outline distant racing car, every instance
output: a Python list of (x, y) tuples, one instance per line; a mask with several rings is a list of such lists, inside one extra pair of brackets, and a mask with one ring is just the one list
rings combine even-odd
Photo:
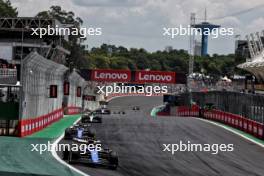
[(132, 110), (137, 111), (141, 110), (140, 109), (140, 107), (138, 106), (134, 106), (132, 109)]
[(126, 114), (125, 111), (119, 111), (118, 114), (125, 115)]
[(102, 116), (100, 114), (93, 112), (91, 113), (82, 115), (81, 122), (82, 123), (102, 123)]
[(109, 109), (105, 108), (102, 108), (98, 109), (94, 112), (105, 115), (110, 115), (111, 113), (111, 111)]

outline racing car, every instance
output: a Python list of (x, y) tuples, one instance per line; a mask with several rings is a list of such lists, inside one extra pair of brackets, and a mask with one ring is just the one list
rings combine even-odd
[(125, 111), (119, 111), (118, 114), (124, 115), (125, 113), (126, 115)]
[(132, 110), (137, 111), (141, 110), (140, 109), (140, 107), (138, 106), (134, 106), (132, 109)]
[[(87, 164), (95, 166), (105, 166), (115, 170), (118, 166), (118, 158), (117, 153), (109, 149), (104, 148), (100, 148), (100, 150), (94, 150), (96, 149), (88, 150), (85, 152), (79, 150), (77, 151), (67, 150), (63, 151), (63, 159), (68, 161), (70, 163), (78, 163)], [(74, 143), (80, 146), (84, 144), (86, 145), (95, 144), (93, 145), (100, 144), (100, 141), (92, 140), (86, 140), (78, 139), (74, 139)]]
[(100, 108), (102, 109), (97, 109), (95, 112), (99, 114), (107, 115), (111, 114), (111, 111), (109, 109), (105, 108)]
[(91, 113), (82, 115), (81, 122), (82, 123), (102, 123), (102, 116), (94, 112)]
[(65, 132), (64, 139), (66, 140), (70, 140), (74, 138), (79, 138), (79, 139), (88, 137), (91, 138), (95, 138), (95, 133), (91, 128), (90, 130), (90, 125), (88, 124), (77, 124), (75, 125), (70, 127), (66, 129), (65, 128)]

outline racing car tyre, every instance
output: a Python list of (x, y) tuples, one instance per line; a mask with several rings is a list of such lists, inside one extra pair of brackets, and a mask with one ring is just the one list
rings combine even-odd
[(67, 140), (71, 140), (72, 138), (71, 129), (67, 128), (65, 131), (64, 139)]
[(70, 151), (68, 157), (68, 163), (72, 163), (74, 159), (75, 160), (78, 160), (80, 158), (80, 154), (79, 153), (74, 151)]
[(95, 132), (96, 134), (95, 130), (91, 129), (88, 129), (88, 137), (95, 138)]
[(69, 153), (71, 153), (67, 150), (63, 151), (63, 160), (67, 160), (69, 157)]
[(110, 165), (109, 168), (115, 170), (117, 169), (118, 165), (118, 157), (116, 152), (111, 152), (110, 155), (109, 161)]

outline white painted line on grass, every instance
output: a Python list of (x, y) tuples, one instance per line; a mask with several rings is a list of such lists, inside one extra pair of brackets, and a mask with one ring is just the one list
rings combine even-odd
[[(72, 166), (63, 160), (57, 155), (56, 148), (57, 144), (63, 139), (64, 135), (63, 133), (59, 138), (57, 138), (55, 142), (52, 145), (52, 156), (59, 162), (70, 169), (83, 176), (91, 176), (87, 174)], [(81, 119), (81, 117), (77, 119), (73, 124), (77, 124)]]

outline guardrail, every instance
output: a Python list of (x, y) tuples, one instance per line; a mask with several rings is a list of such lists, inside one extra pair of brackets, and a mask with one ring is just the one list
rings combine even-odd
[[(227, 112), (222, 111), (217, 109), (207, 110), (202, 109), (198, 106), (197, 105), (193, 105), (192, 107), (185, 106), (181, 106), (175, 107), (173, 108), (176, 108), (175, 114), (173, 114), (173, 115), (183, 117), (192, 117), (201, 118), (209, 120), (214, 121), (227, 125), (245, 132), (254, 136), (260, 139), (264, 139), (264, 124), (244, 117), (243, 116)], [(157, 114), (159, 115), (172, 115), (172, 114), (162, 111)]]
[(17, 77), (17, 69), (12, 69), (4, 68), (0, 68), (0, 78), (13, 77)]
[(17, 80), (17, 69), (16, 69), (0, 68), (0, 84), (16, 84)]

